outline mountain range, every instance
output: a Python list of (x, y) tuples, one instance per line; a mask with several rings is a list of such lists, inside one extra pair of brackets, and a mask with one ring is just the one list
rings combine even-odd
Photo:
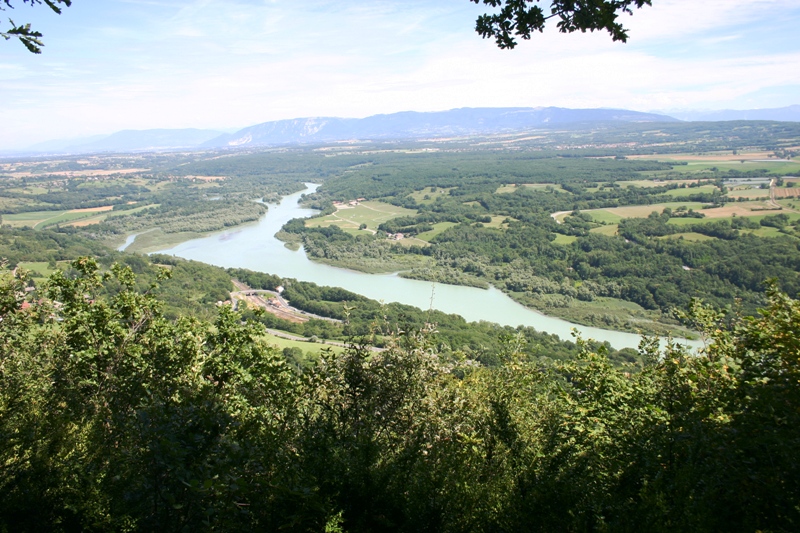
[(268, 122), (245, 128), (233, 134), (220, 136), (207, 142), (204, 146), (211, 148), (342, 141), (346, 140), (413, 139), (490, 134), (537, 129), (583, 123), (632, 122), (675, 122), (674, 118), (664, 115), (616, 109), (571, 109), (548, 107), (544, 108), (465, 108), (439, 112), (406, 112), (376, 115), (361, 119), (325, 117), (296, 119)]
[(523, 108), (464, 108), (438, 112), (406, 112), (376, 115), (360, 119), (329, 117), (317, 117), (272, 121), (250, 126), (231, 134), (213, 130), (185, 129), (124, 130), (112, 134), (79, 139), (49, 141), (29, 147), (24, 154), (68, 154), (108, 152), (165, 151), (183, 149), (210, 149), (320, 143), (354, 140), (388, 140), (400, 139), (415, 140), (456, 136), (483, 135), (594, 124), (613, 124), (651, 122), (757, 120), (800, 121), (800, 104), (782, 108), (738, 111), (732, 110), (702, 112), (648, 113), (619, 109), (573, 109), (553, 107)]
[(154, 150), (171, 150), (185, 148), (194, 148), (214, 138), (224, 135), (222, 131), (194, 129), (152, 129), (148, 130), (124, 130), (108, 135), (102, 135), (78, 139), (49, 141), (30, 146), (27, 151), (36, 152), (52, 152), (75, 153), (143, 151)]
[(779, 121), (800, 122), (800, 104), (779, 108), (747, 110), (728, 110), (706, 111), (680, 111), (668, 113), (672, 116), (684, 121), (723, 121), (746, 120), (764, 120)]

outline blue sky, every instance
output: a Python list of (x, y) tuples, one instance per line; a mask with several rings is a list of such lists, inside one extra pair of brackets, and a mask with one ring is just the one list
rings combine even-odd
[(474, 33), (474, 20), (483, 10), (467, 0), (364, 0), (348, 2), (321, 0), (76, 0), (60, 17), (41, 7), (23, 6), (5, 13), (17, 22), (28, 21), (45, 34), (44, 54), (35, 57), (14, 41), (0, 43), (0, 150), (18, 148), (49, 139), (78, 137), (130, 129), (198, 127), (234, 129), (270, 120), (311, 116), (360, 117), (406, 110), (431, 111), (462, 107), (498, 106), (619, 107), (638, 110), (721, 109), (766, 108), (800, 104), (800, 1), (788, 0), (653, 0), (654, 5), (624, 19), (630, 35), (628, 44), (613, 43), (605, 33), (563, 35), (550, 30), (508, 52)]

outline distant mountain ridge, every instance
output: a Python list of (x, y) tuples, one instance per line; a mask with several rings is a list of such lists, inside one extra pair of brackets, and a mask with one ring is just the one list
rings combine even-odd
[(0, 155), (79, 154), (97, 152), (121, 152), (273, 146), (310, 143), (321, 143), (354, 140), (412, 140), (519, 132), (528, 130), (598, 124), (606, 125), (650, 122), (754, 120), (800, 121), (800, 104), (772, 109), (707, 111), (676, 111), (670, 114), (640, 112), (621, 109), (574, 109), (554, 107), (464, 108), (438, 112), (419, 112), (409, 111), (390, 114), (381, 114), (363, 118), (314, 117), (272, 121), (250, 126), (231, 134), (214, 130), (178, 129), (124, 130), (111, 134), (68, 140), (55, 140), (36, 144), (24, 151), (4, 152)]
[(395, 139), (413, 139), (501, 133), (585, 123), (632, 122), (676, 122), (675, 118), (665, 115), (617, 109), (572, 109), (552, 107), (539, 108), (464, 108), (438, 112), (405, 112), (375, 115), (361, 119), (326, 117), (317, 117), (272, 121), (248, 127), (232, 134), (224, 135), (204, 143), (204, 147), (212, 148), (343, 141), (348, 140)]
[(681, 120), (688, 121), (713, 121), (758, 120), (800, 122), (800, 105), (792, 105), (780, 108), (741, 110), (694, 111), (675, 112), (670, 114)]
[(215, 130), (207, 130), (189, 128), (181, 129), (122, 130), (109, 135), (103, 135), (80, 139), (49, 141), (32, 146), (27, 150), (34, 152), (79, 153), (102, 152), (116, 152), (177, 149), (186, 148), (194, 148), (225, 133)]

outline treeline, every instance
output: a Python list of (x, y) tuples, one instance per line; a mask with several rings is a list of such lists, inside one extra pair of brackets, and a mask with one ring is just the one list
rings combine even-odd
[(92, 228), (92, 232), (120, 234), (135, 232), (146, 228), (159, 227), (166, 233), (189, 232), (205, 232), (216, 231), (257, 220), (267, 212), (266, 205), (247, 200), (236, 200), (188, 198), (184, 200), (174, 200), (124, 216), (110, 218)]
[(37, 231), (30, 228), (12, 228), (8, 226), (0, 226), (0, 259), (6, 259), (10, 267), (16, 267), (18, 263), (23, 261), (36, 262), (51, 262), (71, 260), (81, 256), (89, 256), (102, 257), (110, 253), (106, 247), (93, 240), (86, 238), (78, 229), (64, 228), (58, 231), (46, 230)]
[(551, 152), (497, 152), (476, 150), (467, 152), (450, 152), (418, 154), (384, 154), (373, 156), (373, 164), (355, 168), (335, 180), (329, 180), (320, 192), (333, 200), (348, 200), (364, 196), (369, 199), (384, 198), (401, 199), (415, 191), (432, 186), (445, 188), (458, 187), (457, 191), (449, 194), (493, 193), (500, 185), (508, 183), (552, 183), (556, 184), (586, 182), (590, 183), (630, 179), (639, 179), (639, 171), (671, 170), (671, 165), (654, 161), (575, 158), (559, 157)]
[[(312, 199), (322, 206), (328, 200), (361, 197), (379, 199), (416, 210), (418, 214), (396, 218), (380, 224), (378, 235), (352, 235), (333, 227), (307, 229), (299, 219), (286, 224), (283, 233), (301, 241), (309, 257), (351, 268), (377, 270), (381, 262), (387, 271), (405, 265), (404, 277), (484, 287), (493, 284), (521, 302), (551, 312), (597, 298), (620, 298), (667, 317), (675, 308), (686, 309), (693, 297), (701, 297), (721, 307), (740, 298), (748, 313), (754, 313), (763, 300), (765, 278), (777, 277), (782, 289), (794, 296), (798, 294), (799, 251), (794, 240), (755, 237), (747, 232), (759, 224), (742, 217), (729, 222), (711, 221), (686, 225), (667, 224), (670, 217), (703, 218), (703, 210), (675, 209), (648, 219), (624, 219), (615, 238), (591, 232), (602, 225), (581, 210), (622, 206), (697, 201), (709, 206), (723, 205), (727, 200), (722, 177), (711, 171), (703, 184), (715, 184), (711, 193), (667, 181), (654, 187), (623, 187), (624, 181), (664, 174), (667, 164), (638, 160), (567, 158), (548, 153), (481, 153), (459, 154), (387, 155), (377, 164), (356, 169), (342, 177), (326, 182)], [(413, 236), (430, 230), (443, 221), (457, 224), (431, 239), (429, 246), (401, 245), (383, 238), (384, 233)], [(770, 215), (763, 221), (791, 237), (798, 231), (779, 215)], [(660, 238), (691, 231), (716, 239), (704, 242)], [(498, 187), (511, 183), (549, 184), (543, 187), (518, 186), (498, 195)], [(430, 187), (447, 189), (425, 199), (414, 193)], [(559, 211), (573, 212), (557, 224), (550, 214)], [(602, 320), (614, 320), (615, 326), (633, 330), (637, 321), (619, 325), (610, 314)], [(559, 234), (578, 238), (568, 246), (556, 239)], [(502, 228), (489, 226), (502, 216)], [(676, 188), (686, 195), (673, 196)]]
[(93, 182), (88, 182), (83, 179), (72, 178), (63, 180), (67, 183), (63, 190), (49, 190), (43, 193), (35, 194), (28, 194), (0, 188), (0, 196), (25, 201), (17, 205), (5, 207), (2, 212), (12, 214), (33, 211), (62, 210), (90, 208), (111, 205), (123, 205), (129, 202), (136, 202), (147, 196), (148, 188), (133, 184), (116, 184), (100, 185)]
[[(537, 331), (529, 327), (514, 328), (486, 322), (468, 322), (460, 316), (435, 310), (425, 310), (398, 303), (381, 303), (340, 288), (324, 287), (313, 283), (281, 278), (244, 269), (229, 269), (228, 274), (253, 288), (275, 290), (279, 285), (284, 287), (283, 295), (292, 306), (311, 313), (340, 320), (342, 324), (316, 320), (300, 324), (284, 321), (270, 314), (257, 314), (251, 310), (244, 311), (244, 316), (272, 328), (280, 329), (309, 337), (316, 336), (322, 339), (363, 339), (376, 346), (385, 346), (393, 330), (420, 330), (433, 324), (436, 329), (435, 339), (438, 350), (445, 355), (461, 354), (489, 366), (501, 364), (496, 354), (500, 352), (506, 339), (518, 335), (524, 341), (520, 346), (520, 353), (529, 358), (562, 359), (576, 355), (576, 345), (572, 342), (560, 340), (557, 336)], [(606, 344), (605, 348), (614, 364), (633, 363), (638, 362), (635, 352), (629, 349), (615, 350)]]
[[(491, 370), (468, 358), (442, 354), (428, 329), (399, 331), (381, 353), (356, 344), (337, 357), (330, 353), (304, 372), (286, 362), (281, 352), (263, 344), (264, 328), (223, 307), (213, 322), (189, 318), (165, 319), (158, 299), (135, 289), (136, 280), (130, 269), (115, 267), (106, 282), (95, 264), (85, 258), (73, 264), (76, 276), (55, 275), (45, 293), (23, 305), (22, 281), (0, 276), (0, 424), (0, 529), (12, 531), (222, 530), (227, 531), (643, 531), (795, 531), (800, 523), (800, 378), (800, 303), (772, 290), (765, 312), (752, 320), (723, 315), (698, 305), (691, 316), (712, 341), (702, 353), (692, 356), (675, 347), (643, 343), (640, 355), (647, 362), (640, 371), (614, 368), (603, 353), (585, 349), (569, 360), (530, 360), (519, 352), (525, 339), (511, 335), (495, 355), (501, 364)], [(110, 281), (118, 288), (112, 296), (102, 285)]]
[[(91, 251), (105, 273), (116, 263), (131, 269), (136, 276), (136, 289), (159, 298), (164, 316), (169, 319), (188, 316), (209, 319), (216, 314), (216, 305), (221, 302), (229, 302), (234, 278), (256, 289), (274, 290), (279, 286), (285, 286), (284, 295), (293, 306), (308, 312), (340, 320), (344, 323), (316, 319), (300, 324), (284, 320), (272, 314), (243, 310), (245, 316), (268, 327), (325, 340), (344, 340), (357, 337), (368, 339), (376, 345), (384, 345), (387, 325), (392, 324), (402, 328), (419, 329), (429, 324), (436, 324), (440, 351), (451, 353), (462, 353), (487, 365), (496, 365), (499, 361), (492, 355), (500, 349), (504, 338), (510, 335), (521, 335), (527, 340), (523, 352), (529, 357), (565, 358), (576, 354), (576, 344), (533, 329), (504, 327), (490, 323), (469, 323), (461, 317), (432, 310), (428, 311), (396, 303), (383, 304), (348, 291), (244, 269), (224, 269), (202, 263), (159, 254), (149, 256), (121, 253), (103, 248), (95, 241), (84, 238), (76, 230), (40, 231), (5, 228), (0, 229), (0, 259), (7, 259), (11, 268), (24, 261), (50, 261), (52, 269), (62, 269), (68, 277), (79, 274), (64, 263)], [(637, 362), (631, 350), (618, 351), (606, 346), (614, 363)], [(122, 289), (119, 284), (109, 280), (100, 292), (108, 298)], [(163, 278), (164, 269), (169, 270), (169, 277)]]

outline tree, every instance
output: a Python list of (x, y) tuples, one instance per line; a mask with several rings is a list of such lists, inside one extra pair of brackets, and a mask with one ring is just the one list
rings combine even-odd
[[(16, 25), (12, 19), (9, 20), (11, 26), (8, 30), (0, 31), (0, 35), (6, 40), (13, 38), (19, 39), (22, 43), (31, 53), (41, 54), (41, 47), (45, 45), (41, 40), (42, 36), (41, 32), (32, 30), (30, 23)], [(57, 14), (61, 14), (61, 5), (69, 7), (73, 0), (22, 0), (23, 4), (38, 5), (44, 4)], [(12, 0), (0, 0), (0, 10), (13, 9)]]
[(627, 31), (617, 20), (621, 13), (632, 14), (632, 8), (640, 8), (646, 5), (651, 5), (651, 0), (552, 0), (549, 14), (538, 4), (540, 0), (470, 0), (475, 3), (488, 5), (495, 8), (500, 8), (498, 12), (481, 15), (476, 22), (476, 31), (484, 38), (494, 37), (499, 47), (513, 49), (517, 44), (515, 36), (528, 41), (534, 31), (542, 32), (548, 20), (555, 18), (560, 19), (557, 25), (562, 33), (582, 32), (600, 30), (607, 30), (615, 41), (627, 42)]
[[(484, 4), (500, 10), (482, 15), (476, 20), (476, 31), (484, 38), (494, 37), (499, 48), (513, 49), (517, 44), (516, 38), (529, 40), (533, 32), (543, 30), (548, 20), (555, 18), (560, 19), (557, 25), (561, 32), (566, 33), (605, 30), (611, 34), (613, 40), (627, 42), (627, 31), (617, 20), (621, 13), (633, 14), (631, 9), (651, 5), (652, 0), (552, 0), (549, 14), (538, 4), (540, 0), (469, 0), (477, 4)], [(0, 33), (4, 39), (18, 38), (29, 51), (36, 54), (41, 53), (42, 41), (42, 33), (32, 30), (30, 23), (18, 25), (11, 20), (11, 28)], [(61, 14), (61, 5), (69, 7), (73, 0), (22, 0), (23, 4), (38, 5), (44, 4), (56, 13)], [(0, 0), (0, 10), (13, 9), (12, 0)]]

